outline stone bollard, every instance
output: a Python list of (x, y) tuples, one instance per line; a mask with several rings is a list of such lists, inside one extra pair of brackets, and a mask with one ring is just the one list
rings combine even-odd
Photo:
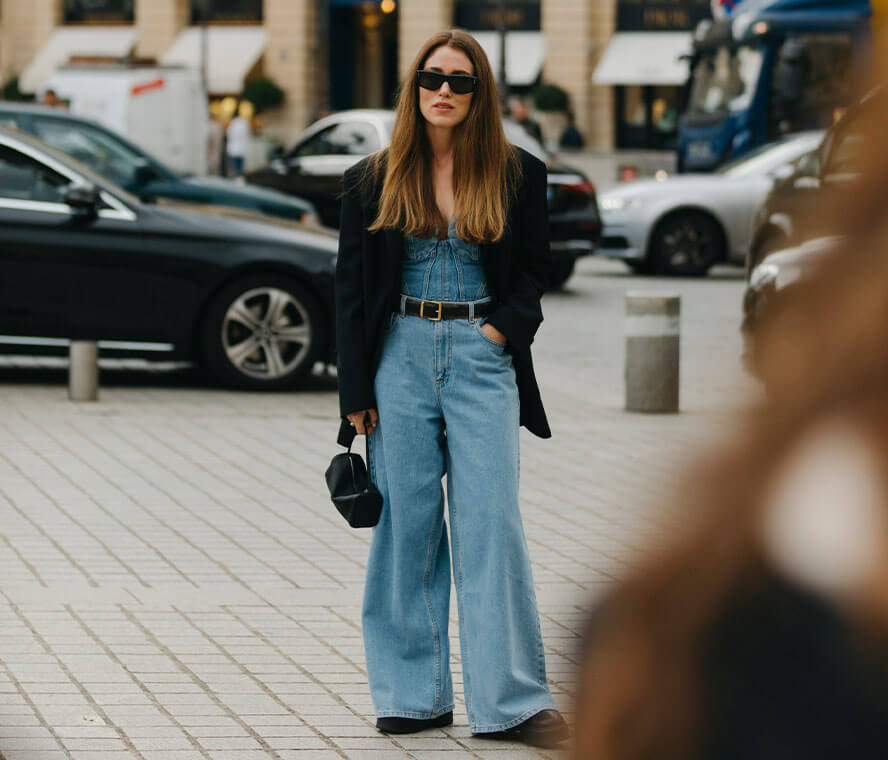
[(645, 412), (674, 413), (679, 411), (680, 304), (679, 294), (650, 291), (628, 291), (626, 297), (625, 401), (626, 411)]
[(69, 399), (73, 401), (98, 401), (98, 349), (96, 341), (80, 341), (76, 340), (71, 342), (69, 352)]

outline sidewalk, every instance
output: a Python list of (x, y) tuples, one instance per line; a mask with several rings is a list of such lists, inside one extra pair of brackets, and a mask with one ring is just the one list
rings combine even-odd
[[(329, 502), (322, 474), (335, 448), (337, 405), (331, 381), (320, 378), (303, 392), (273, 395), (238, 393), (203, 387), (187, 373), (158, 379), (132, 374), (106, 376), (98, 405), (67, 403), (62, 374), (4, 369), (0, 360), (0, 657), (0, 755), (7, 760), (148, 760), (369, 759), (556, 758), (558, 753), (471, 738), (464, 713), (455, 609), (452, 613), (453, 676), (458, 700), (454, 727), (391, 739), (376, 732), (366, 681), (360, 630), (360, 597), (370, 532), (350, 530)], [(731, 271), (704, 281), (655, 281), (626, 277), (620, 264), (583, 259), (568, 292), (545, 297), (546, 322), (535, 344), (537, 370), (556, 437), (544, 442), (522, 432), (522, 505), (539, 598), (551, 685), (559, 705), (567, 711), (584, 609), (631, 560), (634, 549), (669, 526), (658, 499), (698, 446), (725, 431), (726, 409), (740, 400), (749, 383), (739, 375), (739, 279)], [(683, 292), (683, 414), (665, 417), (622, 413), (622, 293), (629, 288), (665, 286)]]

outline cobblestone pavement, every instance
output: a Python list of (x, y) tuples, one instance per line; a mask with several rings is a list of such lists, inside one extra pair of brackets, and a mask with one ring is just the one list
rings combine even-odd
[[(305, 392), (266, 395), (230, 392), (206, 386), (190, 372), (159, 376), (106, 372), (100, 404), (74, 405), (66, 400), (63, 373), (23, 368), (0, 368), (0, 755), (7, 760), (186, 760), (456, 758), (555, 758), (558, 753), (471, 738), (462, 699), (458, 638), (453, 637), (454, 677), (458, 698), (454, 727), (391, 739), (376, 732), (366, 681), (360, 630), (360, 594), (370, 532), (349, 530), (329, 502), (321, 475), (336, 447), (337, 408), (333, 382), (319, 376)], [(637, 547), (669, 526), (657, 509), (657, 498), (699, 445), (724, 428), (725, 411), (741, 400), (750, 383), (739, 372), (737, 327), (742, 285), (738, 272), (727, 270), (702, 281), (656, 281), (628, 277), (619, 264), (585, 260), (565, 292), (546, 296), (546, 321), (535, 345), (538, 373), (556, 437), (544, 442), (522, 433), (522, 506), (538, 591), (551, 685), (559, 704), (567, 711), (580, 629), (587, 605), (626, 564)], [(672, 416), (633, 415), (622, 412), (623, 291), (666, 287), (683, 294), (683, 414)]]

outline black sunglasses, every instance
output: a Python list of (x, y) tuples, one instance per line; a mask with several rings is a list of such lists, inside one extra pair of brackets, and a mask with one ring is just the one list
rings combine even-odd
[(452, 74), (448, 75), (438, 72), (426, 70), (417, 70), (417, 81), (419, 86), (429, 90), (437, 91), (446, 80), (451, 90), (456, 94), (466, 94), (474, 92), (478, 81), (478, 77), (462, 74)]

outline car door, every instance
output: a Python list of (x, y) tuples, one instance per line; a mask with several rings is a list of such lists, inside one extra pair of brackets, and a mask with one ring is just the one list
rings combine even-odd
[(324, 224), (333, 227), (339, 227), (340, 194), (342, 186), (342, 177), (345, 171), (364, 156), (382, 148), (376, 125), (366, 120), (350, 119), (329, 126), (298, 144), (290, 152), (282, 161), (286, 179), (286, 192), (305, 198), (314, 204)]
[(94, 213), (83, 215), (65, 201), (71, 183), (89, 183), (29, 147), (0, 141), (0, 335), (48, 339), (88, 338), (101, 339), (158, 339), (154, 329), (150, 338), (138, 329), (143, 320), (137, 315), (150, 313), (154, 299), (152, 280), (139, 278), (140, 268), (146, 267), (136, 213), (105, 192)]

